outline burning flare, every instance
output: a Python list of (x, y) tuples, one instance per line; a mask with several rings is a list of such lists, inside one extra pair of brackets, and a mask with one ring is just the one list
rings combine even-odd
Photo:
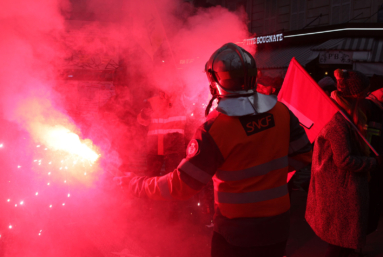
[(85, 142), (81, 140), (78, 135), (72, 132), (68, 129), (60, 125), (51, 126), (49, 125), (39, 123), (35, 123), (32, 127), (34, 128), (34, 131), (38, 131), (39, 137), (46, 146), (51, 149), (64, 151), (70, 154), (73, 154), (88, 160), (93, 163), (100, 157), (95, 151), (94, 152), (88, 144), (91, 145), (91, 141)]

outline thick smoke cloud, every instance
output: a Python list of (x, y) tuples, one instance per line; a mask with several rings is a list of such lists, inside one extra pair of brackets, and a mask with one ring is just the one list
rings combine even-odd
[[(136, 123), (136, 118), (146, 99), (160, 90), (166, 92), (172, 101), (181, 101), (190, 119), (189, 137), (204, 119), (203, 112), (210, 95), (204, 69), (205, 63), (213, 52), (227, 42), (240, 42), (248, 36), (245, 12), (232, 13), (220, 6), (204, 9), (196, 9), (188, 3), (177, 0), (105, 1), (97, 0), (79, 1), (49, 0), (4, 0), (0, 12), (0, 94), (0, 119), (3, 124), (0, 129), (0, 164), (6, 172), (1, 174), (0, 256), (113, 256), (124, 253), (128, 256), (153, 256), (170, 252), (178, 256), (204, 256), (192, 245), (209, 242), (208, 236), (190, 240), (189, 234), (181, 230), (188, 225), (180, 221), (172, 226), (160, 219), (152, 219), (156, 214), (151, 212), (168, 208), (167, 203), (153, 203), (130, 198), (113, 183), (113, 177), (125, 171), (132, 171), (141, 174), (145, 166), (145, 129)], [(83, 144), (101, 155), (96, 162), (85, 161), (72, 152)], [(165, 249), (172, 240), (184, 245), (178, 249)], [(255, 49), (247, 48), (253, 54)]]

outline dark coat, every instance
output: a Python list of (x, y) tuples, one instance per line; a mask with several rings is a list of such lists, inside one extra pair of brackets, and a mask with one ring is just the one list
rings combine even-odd
[(306, 220), (317, 235), (323, 240), (331, 244), (343, 247), (356, 249), (362, 247), (365, 243), (368, 218), (368, 172), (377, 166), (375, 158), (362, 156), (357, 143), (356, 134), (351, 126), (341, 114), (337, 112), (332, 119), (322, 130), (316, 139), (313, 153), (312, 174), (308, 195), (306, 211)]

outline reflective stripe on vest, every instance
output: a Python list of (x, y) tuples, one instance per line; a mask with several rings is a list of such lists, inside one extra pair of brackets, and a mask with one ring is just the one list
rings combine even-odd
[(284, 196), (288, 194), (287, 184), (274, 188), (258, 191), (242, 193), (237, 193), (219, 192), (215, 191), (215, 196), (219, 203), (240, 204), (254, 203), (271, 200), (274, 199)]
[(171, 116), (173, 117), (165, 118), (155, 118), (151, 119), (151, 124), (150, 122), (149, 128), (148, 135), (159, 135), (164, 134), (177, 133), (184, 134), (184, 132), (186, 121), (186, 116)]
[(261, 164), (247, 169), (235, 171), (228, 171), (218, 170), (216, 174), (217, 178), (223, 181), (234, 181), (251, 178), (251, 177), (264, 175), (270, 172), (271, 171), (283, 168), (288, 167), (288, 156), (285, 156), (280, 158), (272, 160), (266, 163)]
[(212, 178), (212, 176), (204, 171), (200, 169), (185, 159), (183, 159), (180, 164), (179, 163), (178, 169), (181, 170), (187, 174), (191, 177), (204, 184), (207, 184)]
[(148, 131), (148, 135), (157, 135), (164, 134), (177, 133), (184, 134), (184, 130), (182, 129), (159, 129), (155, 130), (150, 130)]
[(308, 138), (306, 134), (303, 135), (303, 136), (296, 140), (289, 143), (289, 154), (292, 154), (298, 151), (307, 145), (309, 142)]
[(177, 121), (186, 121), (186, 116), (173, 116), (175, 117), (170, 117), (166, 119), (160, 118), (156, 119), (152, 119), (151, 122), (154, 123), (167, 123)]

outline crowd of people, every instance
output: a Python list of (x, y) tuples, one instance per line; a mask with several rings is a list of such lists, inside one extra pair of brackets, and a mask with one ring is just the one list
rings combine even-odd
[[(279, 257), (286, 256), (285, 250), (290, 228), (290, 201), (287, 179), (288, 172), (311, 166), (311, 178), (306, 188), (308, 192), (305, 218), (317, 236), (328, 243), (325, 257), (358, 256), (357, 250), (366, 246), (366, 236), (377, 229), (382, 203), (382, 181), (383, 155), (376, 156), (369, 146), (374, 147), (378, 153), (383, 153), (383, 141), (381, 134), (383, 127), (383, 89), (370, 92), (368, 77), (358, 71), (337, 69), (334, 73), (335, 80), (328, 76), (317, 83), (342, 111), (335, 114), (331, 120), (321, 131), (312, 145), (296, 115), (275, 98), (283, 81), (261, 75), (257, 70), (255, 61), (251, 54), (235, 44), (228, 43), (214, 52), (205, 67), (212, 98), (206, 110), (206, 122), (200, 125), (186, 147), (184, 135), (186, 117), (182, 112), (182, 108), (175, 108), (174, 97), (163, 92), (147, 100), (147, 105), (136, 118), (140, 124), (148, 127), (148, 167), (146, 176), (129, 173), (114, 179), (124, 188), (137, 197), (170, 201), (187, 199), (200, 192), (210, 183), (214, 185), (214, 230), (211, 248), (211, 256), (250, 256)], [(217, 108), (210, 112), (211, 104), (215, 99), (219, 100)]]

